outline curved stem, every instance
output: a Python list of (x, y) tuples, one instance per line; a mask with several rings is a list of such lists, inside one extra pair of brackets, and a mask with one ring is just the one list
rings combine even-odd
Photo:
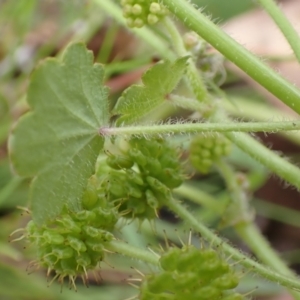
[(195, 31), (198, 34), (205, 40), (222, 53), (227, 58), (243, 70), (256, 81), (298, 113), (300, 113), (300, 91), (294, 86), (279, 75), (263, 63), (255, 56), (222, 31), (221, 29), (196, 9), (192, 4), (185, 0), (161, 0), (162, 3), (177, 17), (191, 30)]
[(224, 212), (224, 203), (221, 202), (209, 194), (189, 184), (183, 184), (177, 188), (172, 191), (177, 195), (188, 199), (195, 203), (205, 207), (210, 210), (212, 210), (215, 214), (220, 215)]
[[(233, 219), (233, 227), (245, 243), (262, 262), (270, 266), (280, 273), (293, 277), (295, 275), (281, 259), (277, 253), (272, 249), (267, 241), (256, 226), (252, 221), (253, 214), (248, 204), (248, 200), (245, 192), (242, 187), (237, 182), (236, 174), (232, 168), (222, 160), (219, 160), (216, 164), (226, 183), (231, 196), (232, 203), (230, 205), (231, 209), (228, 215)], [(295, 299), (300, 299), (300, 294), (293, 291), (289, 291), (294, 295)]]
[[(278, 255), (272, 248), (267, 241), (262, 235), (256, 225), (252, 223), (240, 223), (235, 226), (235, 229), (239, 235), (247, 245), (256, 255), (261, 261), (268, 265), (273, 267), (277, 271), (288, 276), (295, 277), (296, 279), (296, 276), (291, 269), (288, 268), (286, 264), (282, 261)], [(294, 299), (300, 300), (300, 292), (290, 291), (294, 298)]]
[(241, 223), (247, 223), (252, 222), (254, 214), (252, 210), (249, 205), (249, 200), (245, 191), (242, 186), (242, 184), (238, 184), (237, 179), (236, 173), (234, 171), (231, 166), (221, 159), (218, 159), (215, 163), (217, 169), (222, 176), (226, 183), (227, 188), (230, 195), (230, 202), (227, 211), (224, 215), (224, 224), (234, 226)]
[[(191, 60), (193, 58), (190, 58), (188, 63), (187, 70), (187, 75), (189, 79), (188, 82), (194, 94), (199, 101), (207, 101), (208, 93), (205, 85), (195, 65)], [(191, 55), (191, 53), (185, 49), (182, 38), (175, 25), (170, 18), (164, 18), (164, 24), (170, 36), (176, 53), (180, 56), (184, 56)]]
[(288, 288), (300, 290), (300, 281), (296, 279), (288, 277), (279, 273), (277, 273), (258, 263), (243, 254), (238, 250), (229, 245), (197, 220), (194, 216), (177, 201), (171, 200), (168, 204), (169, 208), (186, 222), (190, 224), (194, 230), (198, 231), (201, 235), (214, 245), (219, 246), (224, 250), (224, 252), (236, 260), (242, 265), (248, 269), (270, 280), (278, 283)]
[(236, 133), (228, 132), (224, 135), (243, 151), (248, 154), (253, 158), (271, 170), (280, 177), (285, 180), (289, 183), (300, 189), (300, 169), (294, 164), (279, 156), (274, 152), (270, 150), (251, 137), (246, 134), (242, 133)]
[(300, 63), (300, 38), (297, 32), (279, 7), (274, 1), (275, 0), (258, 0), (258, 1), (272, 18), (280, 29), (283, 34), (293, 50), (295, 55)]
[(111, 242), (106, 245), (105, 244), (105, 249), (111, 251), (127, 256), (131, 258), (138, 259), (151, 264), (155, 265), (159, 265), (159, 256), (154, 255), (154, 254), (149, 251), (146, 251), (136, 247), (130, 245), (120, 241), (111, 241)]

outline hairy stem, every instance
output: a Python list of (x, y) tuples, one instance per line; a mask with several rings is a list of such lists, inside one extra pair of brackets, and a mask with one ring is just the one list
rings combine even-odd
[(178, 124), (168, 125), (170, 124), (162, 125), (142, 125), (136, 126), (114, 127), (104, 127), (99, 129), (99, 133), (104, 136), (121, 135), (141, 135), (148, 134), (150, 135), (165, 134), (208, 132), (233, 132), (237, 133), (244, 132), (268, 132), (291, 131), (300, 129), (300, 121), (294, 120), (296, 121), (270, 122), (229, 122), (225, 121), (224, 123), (192, 123)]
[(297, 32), (279, 7), (275, 2), (274, 0), (258, 0), (258, 1), (272, 18), (280, 29), (293, 50), (295, 55), (297, 58), (300, 63), (300, 38)]
[(224, 203), (222, 203), (209, 194), (189, 184), (183, 183), (180, 187), (175, 189), (174, 192), (177, 195), (188, 199), (194, 202), (195, 203), (205, 207), (213, 211), (215, 214), (220, 215), (224, 212)]
[(227, 189), (230, 195), (230, 203), (228, 208), (228, 212), (224, 215), (225, 224), (229, 224), (235, 226), (236, 224), (252, 222), (253, 218), (253, 214), (252, 210), (249, 205), (247, 194), (244, 189), (241, 182), (239, 185), (237, 175), (234, 171), (231, 166), (221, 159), (220, 159), (215, 162), (215, 164), (219, 172), (222, 176), (226, 183)]
[(289, 162), (285, 159), (279, 156), (274, 152), (270, 150), (260, 143), (246, 134), (242, 133), (236, 133), (228, 132), (224, 135), (229, 139), (235, 144), (242, 150), (256, 160), (271, 170), (276, 174), (287, 182), (291, 184), (300, 189), (300, 169), (294, 164)]
[(298, 113), (300, 113), (300, 91), (294, 86), (279, 75), (263, 63), (255, 56), (222, 31), (222, 30), (195, 8), (192, 4), (185, 0), (161, 0), (162, 3), (177, 17), (190, 29), (194, 31), (223, 54), (227, 58), (239, 67), (269, 91), (280, 99)]
[[(233, 215), (229, 214), (229, 218), (232, 218), (234, 228), (241, 238), (259, 259), (264, 263), (270, 266), (280, 273), (293, 277), (295, 275), (281, 259), (277, 253), (272, 249), (267, 241), (256, 226), (252, 221), (252, 212), (248, 204), (248, 200), (245, 192), (241, 185), (238, 184), (236, 175), (233, 169), (223, 161), (219, 160), (216, 164), (225, 181), (231, 196), (232, 203), (230, 205), (232, 208)], [(296, 299), (300, 300), (300, 294), (294, 291), (290, 291)]]
[(274, 282), (281, 284), (281, 285), (291, 289), (300, 289), (300, 281), (296, 279), (288, 277), (287, 276), (273, 271), (249, 258), (236, 249), (231, 246), (224, 241), (202, 224), (184, 207), (176, 200), (171, 200), (168, 205), (170, 209), (185, 221), (192, 226), (193, 229), (197, 231), (205, 238), (214, 245), (223, 248), (224, 252), (236, 260), (242, 265), (248, 269)]
[[(195, 65), (191, 60), (193, 59), (191, 57), (188, 62), (187, 71), (187, 75), (189, 84), (196, 98), (200, 101), (207, 101), (208, 93), (206, 87), (200, 74)], [(174, 48), (179, 57), (184, 56), (191, 55), (191, 53), (185, 49), (182, 38), (175, 25), (170, 18), (165, 18), (164, 23), (165, 27), (170, 35), (172, 42)]]
[[(235, 226), (235, 229), (239, 235), (247, 245), (256, 255), (262, 262), (272, 267), (277, 271), (288, 276), (296, 278), (296, 275), (287, 266), (280, 258), (276, 252), (275, 252), (267, 241), (262, 235), (256, 225), (252, 223), (240, 223)], [(293, 295), (295, 299), (300, 300), (300, 293), (295, 291), (291, 290), (291, 294)]]

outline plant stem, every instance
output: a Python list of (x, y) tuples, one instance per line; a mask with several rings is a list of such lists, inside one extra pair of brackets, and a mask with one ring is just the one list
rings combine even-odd
[[(205, 85), (202, 78), (195, 65), (191, 60), (193, 59), (190, 58), (188, 63), (187, 70), (187, 75), (189, 84), (196, 98), (200, 101), (207, 101), (208, 93)], [(186, 50), (181, 36), (172, 20), (167, 17), (164, 20), (164, 24), (171, 38), (172, 44), (175, 50), (179, 57), (184, 56), (189, 56), (192, 54)]]
[(175, 189), (173, 192), (178, 195), (193, 201), (195, 203), (205, 207), (213, 211), (218, 215), (221, 215), (224, 211), (224, 205), (225, 204), (220, 201), (219, 201), (209, 194), (197, 188), (196, 188), (189, 184), (187, 184), (183, 183), (180, 187)]
[(224, 215), (224, 221), (226, 225), (230, 225), (234, 226), (240, 223), (247, 223), (252, 222), (253, 218), (253, 211), (249, 205), (249, 200), (245, 191), (242, 186), (242, 184), (238, 184), (237, 179), (236, 173), (234, 171), (231, 166), (221, 159), (220, 159), (215, 162), (215, 164), (219, 172), (222, 176), (226, 183), (226, 185), (231, 197), (229, 207), (228, 205), (227, 211)]
[(224, 135), (229, 139), (242, 150), (246, 153), (265, 166), (271, 170), (280, 177), (289, 183), (300, 189), (300, 169), (292, 163), (289, 162), (285, 159), (277, 155), (275, 152), (271, 151), (263, 145), (254, 139), (247, 135), (242, 133), (234, 133), (228, 132)]
[[(237, 117), (246, 118), (246, 120), (259, 121), (268, 120), (288, 120), (294, 117), (289, 113), (261, 103), (253, 102), (253, 99), (241, 96), (235, 97), (237, 96), (230, 96), (228, 101), (222, 101), (223, 106), (230, 115)], [(300, 144), (300, 135), (296, 132), (280, 132), (280, 135), (284, 136), (286, 139), (290, 140), (294, 143)], [(232, 103), (228, 102), (231, 101)]]
[(149, 251), (146, 251), (136, 247), (130, 245), (120, 241), (112, 241), (105, 245), (105, 249), (111, 251), (127, 256), (131, 258), (138, 259), (151, 264), (155, 265), (159, 265), (159, 256), (157, 256)]
[(273, 0), (258, 0), (258, 1), (272, 18), (280, 29), (293, 50), (295, 55), (300, 63), (300, 38), (297, 32), (279, 7)]
[[(248, 199), (244, 190), (241, 185), (238, 184), (236, 175), (233, 169), (223, 161), (219, 160), (216, 165), (223, 177), (227, 185), (227, 187), (231, 195), (232, 202), (230, 206), (232, 208), (229, 212), (227, 217), (232, 218), (228, 223), (231, 221), (235, 230), (246, 244), (262, 262), (274, 268), (274, 270), (292, 277), (295, 275), (281, 259), (278, 255), (270, 246), (255, 224), (252, 222), (253, 214), (248, 204), (249, 199)], [(291, 291), (295, 298), (299, 300), (300, 298), (300, 294), (293, 291)]]
[(184, 97), (185, 96), (170, 94), (167, 99), (173, 104), (178, 107), (179, 107), (193, 111), (197, 111), (200, 113), (208, 113), (213, 110), (214, 107), (213, 104), (210, 104), (206, 102), (201, 102), (196, 100), (196, 99)]
[(136, 126), (114, 127), (104, 127), (99, 129), (99, 133), (104, 136), (121, 135), (140, 135), (147, 134), (151, 135), (164, 134), (188, 133), (207, 132), (235, 132), (235, 134), (243, 132), (270, 132), (287, 131), (300, 130), (300, 121), (294, 120), (296, 121), (272, 122), (238, 122), (210, 123), (193, 123), (166, 125), (142, 125)]
[(239, 251), (228, 244), (224, 241), (202, 224), (185, 208), (176, 200), (171, 200), (168, 205), (170, 209), (185, 221), (191, 225), (193, 229), (199, 232), (205, 238), (214, 245), (223, 248), (224, 252), (236, 260), (242, 265), (248, 269), (274, 282), (281, 284), (281, 285), (291, 289), (296, 289), (300, 290), (300, 281), (296, 279), (288, 277), (279, 273), (277, 273), (258, 263), (243, 254)]
[[(280, 258), (276, 252), (274, 251), (266, 240), (262, 235), (257, 227), (254, 223), (240, 223), (235, 226), (235, 229), (239, 235), (247, 245), (263, 263), (273, 267), (277, 271), (288, 276), (296, 278), (296, 275), (287, 266)], [(295, 299), (300, 300), (300, 293), (295, 291), (290, 290), (291, 294), (293, 295)]]
[(227, 58), (239, 67), (255, 80), (280, 99), (298, 113), (300, 113), (300, 91), (294, 86), (279, 75), (263, 63), (255, 56), (222, 31), (221, 29), (196, 9), (194, 8), (192, 4), (185, 0), (161, 0), (161, 2), (191, 30), (195, 31), (198, 34), (205, 40), (222, 53)]

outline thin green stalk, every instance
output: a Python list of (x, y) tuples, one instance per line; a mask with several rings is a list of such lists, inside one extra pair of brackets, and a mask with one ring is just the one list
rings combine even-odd
[(248, 154), (253, 158), (271, 170), (276, 174), (287, 182), (291, 184), (300, 189), (300, 169), (294, 164), (289, 162), (285, 159), (279, 156), (274, 152), (270, 150), (251, 137), (246, 134), (239, 132), (228, 132), (223, 134), (229, 139), (243, 151)]
[[(296, 276), (293, 271), (288, 268), (286, 264), (282, 261), (278, 255), (272, 248), (265, 238), (262, 235), (257, 227), (254, 223), (249, 223), (245, 224), (241, 223), (235, 226), (235, 229), (239, 235), (247, 245), (256, 255), (261, 261), (268, 265), (273, 267), (277, 271), (288, 276), (296, 278)], [(300, 293), (292, 290), (289, 292), (293, 295), (294, 299), (300, 300)]]
[[(195, 65), (191, 60), (193, 59), (191, 57), (188, 62), (187, 71), (187, 75), (189, 84), (194, 94), (199, 101), (207, 101), (209, 96), (206, 87), (200, 74)], [(181, 36), (172, 20), (167, 17), (164, 20), (164, 24), (171, 38), (172, 44), (175, 50), (179, 57), (184, 56), (189, 56), (192, 54), (186, 50)]]
[(228, 208), (228, 212), (225, 214), (224, 219), (225, 224), (229, 224), (233, 226), (240, 223), (247, 223), (252, 222), (253, 218), (253, 214), (252, 210), (249, 205), (249, 200), (246, 193), (241, 185), (238, 184), (237, 179), (236, 173), (234, 171), (231, 166), (221, 159), (220, 159), (215, 162), (215, 165), (219, 172), (222, 176), (226, 183), (227, 188), (230, 195), (231, 201)]
[(180, 187), (175, 189), (173, 192), (179, 196), (186, 198), (193, 201), (195, 203), (203, 206), (213, 211), (218, 215), (222, 214), (224, 211), (224, 203), (221, 202), (217, 200), (209, 194), (197, 188), (196, 188), (189, 184), (182, 184)]
[(106, 33), (102, 42), (102, 44), (96, 59), (97, 62), (102, 62), (100, 63), (104, 64), (108, 63), (110, 56), (112, 52), (116, 37), (119, 30), (119, 26), (115, 23), (113, 25), (108, 28)]
[(184, 97), (185, 96), (170, 94), (167, 99), (173, 104), (178, 107), (179, 107), (193, 111), (198, 111), (202, 113), (207, 113), (213, 110), (214, 108), (215, 107), (211, 104), (210, 103), (197, 101), (196, 99)]
[(116, 252), (116, 253), (124, 255), (134, 259), (138, 259), (151, 264), (159, 266), (159, 256), (157, 256), (153, 253), (152, 252), (143, 250), (120, 241), (111, 241), (111, 242), (106, 245), (105, 244), (105, 249), (109, 251)]
[(222, 53), (227, 58), (243, 70), (256, 81), (298, 113), (300, 113), (300, 91), (292, 84), (283, 78), (277, 73), (263, 63), (255, 56), (222, 31), (222, 30), (195, 8), (192, 4), (185, 0), (161, 0), (162, 3), (177, 17), (191, 30), (195, 31), (198, 34), (205, 40)]
[[(215, 163), (226, 183), (231, 196), (232, 203), (229, 205), (233, 208), (229, 211), (228, 217), (233, 219), (233, 227), (244, 242), (262, 262), (274, 268), (274, 270), (292, 277), (295, 275), (281, 259), (275, 251), (271, 248), (269, 244), (256, 226), (252, 221), (252, 217), (253, 215), (251, 209), (248, 204), (248, 200), (246, 194), (242, 187), (238, 184), (235, 172), (228, 164), (221, 160), (220, 160)], [(293, 291), (290, 291), (296, 299), (300, 300), (300, 294)]]
[[(261, 103), (253, 102), (251, 98), (241, 96), (235, 97), (237, 96), (229, 96), (229, 101), (222, 101), (222, 105), (226, 110), (227, 113), (236, 117), (246, 118), (247, 120), (258, 121), (263, 121), (268, 120), (272, 121), (277, 119), (278, 120), (290, 120), (293, 116), (289, 113)], [(300, 145), (300, 135), (296, 132), (280, 132), (279, 134), (283, 136), (287, 139), (291, 141)]]
[(275, 2), (274, 0), (258, 0), (258, 1), (272, 18), (280, 29), (283, 34), (293, 50), (295, 55), (297, 58), (300, 63), (300, 38), (297, 32), (293, 26), (291, 24), (280, 8)]
[(296, 121), (272, 122), (244, 122), (206, 123), (193, 123), (166, 125), (142, 125), (136, 126), (114, 127), (104, 127), (99, 129), (99, 133), (104, 136), (119, 135), (139, 135), (150, 134), (148, 135), (167, 134), (207, 132), (222, 132), (226, 133), (233, 132), (237, 133), (246, 132), (268, 132), (291, 131), (300, 129), (300, 121), (294, 120)]
[(176, 200), (171, 200), (168, 204), (169, 208), (191, 226), (195, 230), (199, 232), (205, 239), (213, 244), (213, 245), (221, 247), (227, 255), (231, 256), (233, 259), (239, 261), (241, 265), (265, 278), (291, 289), (300, 290), (300, 281), (296, 279), (281, 274), (273, 271), (246, 256), (238, 250), (234, 248), (230, 245), (220, 238), (197, 220), (191, 213)]
[[(164, 40), (160, 38), (154, 33), (146, 27), (136, 29), (134, 28), (130, 30), (136, 35), (143, 40), (160, 54), (163, 58), (170, 59), (175, 59), (175, 54), (169, 49), (169, 45)], [(117, 22), (125, 26), (126, 26), (126, 22), (122, 14), (122, 10), (111, 0), (93, 0), (98, 6), (108, 14), (112, 16)]]

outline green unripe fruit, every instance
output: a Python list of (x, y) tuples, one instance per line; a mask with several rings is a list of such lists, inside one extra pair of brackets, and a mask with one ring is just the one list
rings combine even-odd
[(133, 138), (117, 150), (123, 155), (113, 155), (108, 151), (104, 152), (109, 156), (106, 162), (110, 165), (109, 169), (102, 168), (96, 171), (100, 187), (98, 187), (98, 196), (103, 195), (107, 202), (116, 207), (121, 215), (127, 218), (152, 219), (157, 217), (158, 210), (168, 202), (171, 196), (171, 189), (179, 186), (182, 182), (184, 177), (182, 173), (177, 151), (167, 144), (166, 141), (157, 138), (149, 140), (141, 138)]
[(156, 25), (154, 24), (158, 23), (159, 20), (158, 16), (157, 16), (153, 14), (149, 14), (147, 18), (148, 24), (151, 25)]
[(82, 267), (86, 267), (90, 266), (92, 262), (90, 256), (86, 253), (81, 254), (78, 258), (77, 256), (76, 260), (77, 264)]
[(123, 8), (123, 15), (126, 19), (128, 27), (135, 27), (139, 28), (147, 24), (153, 25), (159, 22), (163, 17), (167, 15), (167, 10), (163, 6), (156, 2), (149, 0), (146, 1), (142, 0), (121, 0), (121, 4)]
[[(112, 230), (117, 222), (117, 218), (113, 209), (109, 210), (104, 208), (99, 207), (91, 210), (84, 210), (76, 212), (71, 212), (64, 208), (60, 216), (53, 220), (46, 222), (42, 227), (38, 227), (30, 220), (26, 229), (26, 235), (31, 243), (36, 245), (37, 251), (38, 261), (40, 265), (56, 272), (58, 280), (62, 282), (65, 277), (69, 277), (72, 281), (78, 275), (85, 275), (87, 270), (95, 268), (100, 261), (104, 259), (104, 253), (105, 245), (113, 239), (113, 235), (106, 230)], [(105, 226), (100, 226), (105, 222)]]
[(71, 236), (69, 236), (68, 238), (67, 236), (67, 241), (70, 246), (78, 253), (80, 252), (84, 252), (88, 249), (87, 248), (84, 242), (78, 239)]
[(140, 15), (142, 13), (143, 9), (141, 5), (137, 4), (136, 4), (132, 6), (131, 12), (135, 15)]
[(135, 171), (131, 169), (130, 169), (126, 171), (128, 178), (131, 182), (141, 186), (145, 185), (144, 184), (144, 183), (143, 179), (140, 174)]
[(156, 14), (160, 12), (161, 11), (161, 7), (159, 3), (155, 2), (152, 2), (149, 8), (149, 10), (152, 14)]
[(146, 197), (148, 205), (154, 209), (157, 209), (159, 206), (159, 202), (151, 190), (147, 190), (146, 193)]
[(231, 143), (222, 135), (213, 134), (207, 135), (202, 134), (195, 137), (192, 141), (190, 147), (190, 160), (192, 164), (196, 169), (205, 174), (209, 172), (212, 165), (216, 161), (222, 157), (228, 155), (231, 149)]
[(117, 170), (122, 169), (129, 169), (133, 166), (133, 162), (130, 158), (126, 156), (116, 155), (111, 155), (107, 157), (106, 162), (110, 167)]
[(98, 182), (97, 177), (94, 175), (90, 177), (90, 178), (88, 181), (87, 186), (82, 198), (82, 204), (83, 208), (88, 209), (94, 208), (98, 201), (98, 190), (97, 192)]
[(135, 148), (131, 148), (128, 153), (133, 161), (142, 167), (145, 167), (147, 164), (147, 159), (139, 149)]
[(69, 215), (64, 215), (63, 217), (57, 220), (57, 223), (61, 225), (58, 227), (60, 232), (63, 233), (69, 233), (67, 232), (77, 233), (77, 234), (81, 232), (81, 229), (77, 222)]
[(68, 247), (63, 247), (65, 248), (55, 248), (52, 250), (52, 254), (58, 258), (59, 259), (63, 259), (72, 258), (70, 257), (74, 256), (74, 250), (72, 248)]
[(76, 220), (81, 221), (85, 221), (87, 222), (94, 221), (96, 217), (96, 213), (94, 211), (82, 210), (78, 212), (76, 212), (74, 218), (75, 216)]
[(232, 273), (233, 274), (227, 273), (229, 274), (225, 274), (220, 277), (216, 278), (213, 282), (213, 285), (218, 288), (222, 290), (224, 290), (233, 289), (237, 287), (239, 283), (239, 278), (236, 274)]
[(240, 295), (231, 291), (238, 285), (239, 277), (225, 260), (221, 258), (215, 250), (211, 249), (198, 249), (193, 246), (189, 245), (181, 249), (174, 247), (167, 250), (160, 258), (160, 264), (162, 268), (162, 272), (158, 274), (154, 274), (146, 278), (142, 284), (141, 295), (144, 296), (140, 299), (149, 299), (145, 295), (153, 297), (150, 299), (157, 299), (153, 296), (160, 296), (175, 300), (187, 299), (192, 300), (209, 300), (213, 299), (220, 300), (229, 300), (234, 299), (241, 300)]
[(233, 294), (228, 295), (222, 298), (222, 300), (245, 300), (244, 296), (241, 296), (243, 295), (237, 293), (233, 293)]
[(176, 281), (175, 283), (173, 276), (172, 278), (172, 273), (164, 272), (165, 273), (160, 273), (150, 277), (149, 279), (148, 277), (148, 289), (151, 293), (156, 294), (165, 293), (163, 292), (169, 291), (176, 285)]
[(221, 295), (221, 291), (220, 291), (216, 288), (212, 286), (207, 286), (202, 288), (201, 288), (197, 290), (194, 294), (195, 298), (201, 300), (207, 300), (218, 299)]
[(44, 231), (42, 236), (46, 243), (50, 243), (56, 245), (58, 245), (63, 244), (64, 240), (64, 237), (60, 234), (54, 232), (48, 231)]
[(176, 270), (177, 266), (178, 259), (181, 254), (181, 250), (178, 248), (174, 247), (172, 248), (171, 248), (165, 253), (161, 256), (160, 260), (160, 264), (162, 268), (166, 271), (172, 271)]

